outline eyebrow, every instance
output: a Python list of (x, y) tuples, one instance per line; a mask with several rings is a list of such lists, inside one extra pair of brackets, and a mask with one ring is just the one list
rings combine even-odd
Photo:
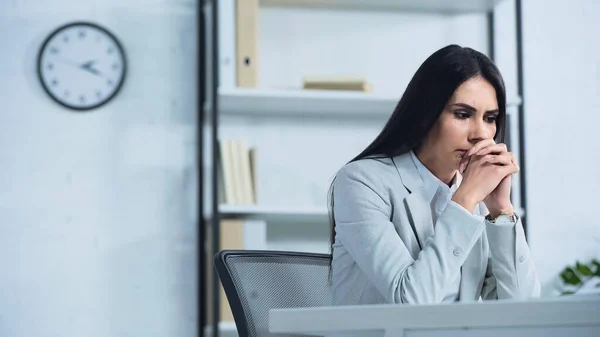
[[(476, 109), (473, 107), (467, 104), (463, 103), (454, 103), (453, 106), (456, 106), (461, 107), (472, 112), (476, 112)], [(499, 114), (499, 109), (493, 109), (495, 110), (490, 110), (486, 111), (486, 114)]]

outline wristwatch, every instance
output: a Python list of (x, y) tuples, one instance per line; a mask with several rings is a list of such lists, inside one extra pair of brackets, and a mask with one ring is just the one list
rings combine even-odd
[(514, 214), (501, 214), (499, 215), (495, 218), (491, 218), (489, 213), (486, 217), (485, 218), (489, 223), (494, 224), (513, 224), (517, 222), (517, 218), (516, 214), (512, 213)]

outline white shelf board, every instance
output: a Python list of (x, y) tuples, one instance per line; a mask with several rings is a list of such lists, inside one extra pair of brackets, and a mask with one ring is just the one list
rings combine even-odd
[[(219, 94), (219, 107), (222, 115), (239, 115), (243, 116), (262, 115), (268, 115), (284, 117), (299, 116), (318, 116), (331, 118), (344, 117), (362, 118), (366, 119), (379, 118), (385, 120), (391, 116), (400, 96), (396, 97), (385, 96), (372, 93), (350, 91), (322, 90), (304, 90), (300, 89), (294, 90), (274, 89), (234, 88), (232, 89), (220, 89)], [(507, 106), (522, 104), (519, 97), (508, 100)]]
[(366, 10), (391, 11), (407, 11), (420, 12), (443, 13), (452, 13), (456, 14), (461, 13), (488, 12), (494, 9), (495, 6), (503, 0), (260, 0), (261, 6), (270, 7), (293, 7), (316, 8), (339, 9)]
[(376, 116), (387, 119), (391, 114), (400, 97), (388, 97), (362, 92), (327, 90), (301, 90), (255, 89), (237, 88), (229, 90), (221, 90), (219, 95), (220, 109), (223, 114), (242, 115), (264, 114), (284, 116), (317, 115), (333, 117), (338, 116), (351, 116), (369, 118)]
[[(223, 337), (239, 337), (238, 333), (237, 328), (234, 322), (227, 322), (221, 321), (218, 325), (219, 331), (219, 335)], [(204, 334), (208, 336), (212, 336), (212, 324), (208, 325), (206, 325), (204, 329)]]
[(221, 218), (240, 219), (254, 219), (263, 220), (267, 222), (282, 223), (313, 223), (328, 222), (328, 212), (326, 207), (311, 207), (295, 208), (273, 207), (254, 205), (220, 205), (219, 208)]

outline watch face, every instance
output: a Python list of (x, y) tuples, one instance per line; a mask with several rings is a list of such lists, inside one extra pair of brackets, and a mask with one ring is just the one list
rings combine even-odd
[(42, 46), (38, 58), (38, 75), (44, 89), (55, 101), (64, 106), (76, 110), (89, 110), (103, 105), (116, 95), (124, 82), (126, 71), (126, 60), (123, 48), (115, 36), (105, 29), (97, 25), (84, 22), (77, 22), (60, 27), (49, 35)]

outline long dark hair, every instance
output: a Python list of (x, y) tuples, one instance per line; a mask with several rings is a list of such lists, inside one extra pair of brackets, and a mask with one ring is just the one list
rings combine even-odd
[[(415, 73), (389, 119), (380, 133), (371, 144), (348, 163), (369, 157), (379, 158), (396, 156), (417, 148), (437, 121), (441, 113), (457, 88), (465, 81), (476, 76), (480, 76), (489, 82), (495, 89), (499, 112), (496, 122), (496, 128), (495, 142), (504, 142), (506, 111), (506, 96), (504, 82), (498, 69), (492, 61), (485, 55), (473, 49), (456, 45), (449, 45), (435, 52), (425, 60)], [(335, 238), (335, 225), (333, 189), (335, 178), (328, 191), (329, 214), (331, 228), (330, 247), (332, 254)]]

